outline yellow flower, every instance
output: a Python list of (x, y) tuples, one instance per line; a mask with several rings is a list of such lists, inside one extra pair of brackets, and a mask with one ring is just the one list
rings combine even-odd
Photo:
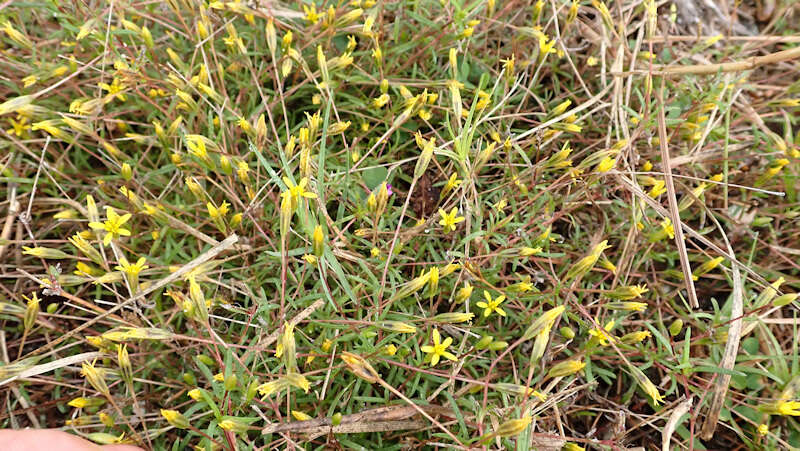
[(616, 163), (616, 159), (609, 157), (611, 156), (606, 156), (595, 168), (596, 171), (601, 173), (606, 172), (613, 168)]
[(431, 365), (434, 366), (439, 362), (441, 356), (453, 361), (457, 360), (456, 356), (445, 350), (449, 347), (453, 340), (451, 337), (446, 338), (442, 343), (438, 329), (434, 329), (432, 333), (433, 346), (427, 345), (420, 348), (423, 352), (427, 353), (426, 360), (430, 360)]
[(244, 132), (249, 134), (253, 132), (253, 129), (251, 125), (247, 119), (243, 117), (239, 117), (237, 121), (236, 122), (237, 124)]
[(26, 88), (31, 86), (37, 83), (38, 79), (39, 78), (35, 75), (30, 75), (22, 79), (23, 83), (23, 88)]
[(132, 216), (129, 212), (121, 216), (117, 214), (115, 210), (111, 207), (106, 207), (107, 220), (103, 222), (90, 222), (89, 227), (95, 230), (105, 230), (106, 234), (103, 240), (103, 245), (109, 245), (112, 239), (122, 236), (131, 236), (131, 231), (122, 227)]
[(27, 131), (32, 127), (28, 123), (28, 118), (23, 117), (19, 121), (12, 119), (8, 119), (13, 128), (7, 130), (8, 133), (16, 135), (18, 137), (23, 137), (27, 136)]
[(436, 267), (432, 267), (428, 273), (427, 282), (428, 285), (427, 290), (428, 295), (432, 298), (438, 291), (439, 273), (439, 269)]
[(321, 16), (316, 10), (316, 7), (313, 3), (310, 8), (304, 5), (303, 8), (305, 15), (307, 21), (314, 25), (318, 22)]
[(508, 286), (506, 291), (512, 292), (525, 293), (533, 290), (534, 286), (530, 281), (531, 280), (530, 276), (525, 276), (522, 281)]
[(388, 94), (384, 93), (385, 94), (381, 94), (378, 98), (373, 99), (372, 103), (375, 108), (381, 108), (386, 105), (389, 101), (390, 100), (390, 96)]
[(661, 180), (655, 180), (648, 194), (652, 198), (656, 198), (662, 194), (667, 191), (665, 185), (665, 181)]
[(300, 198), (317, 198), (316, 194), (305, 189), (308, 184), (308, 178), (304, 176), (296, 186), (288, 177), (284, 177), (283, 180), (287, 187), (287, 190), (281, 193), (281, 197), (289, 199), (292, 210), (296, 209), (299, 202)]
[(483, 316), (487, 317), (491, 315), (492, 312), (497, 312), (501, 316), (505, 317), (506, 315), (505, 311), (501, 307), (500, 309), (500, 304), (505, 301), (505, 296), (501, 295), (494, 299), (493, 299), (488, 291), (484, 290), (484, 297), (486, 300), (486, 302), (481, 301), (476, 304), (479, 307), (484, 309), (484, 313)]
[(187, 135), (186, 140), (188, 151), (191, 154), (203, 160), (209, 160), (205, 138), (199, 135)]
[(557, 41), (553, 40), (547, 41), (547, 36), (543, 33), (539, 35), (539, 57), (540, 61), (544, 59), (548, 53), (556, 53), (556, 49), (554, 47)]
[(241, 180), (246, 184), (249, 180), (249, 165), (244, 161), (239, 161), (237, 164), (237, 174)]
[(513, 78), (515, 71), (515, 56), (513, 53), (509, 59), (503, 59), (499, 60), (503, 63), (503, 67), (505, 74), (506, 80), (510, 80)]
[(605, 325), (603, 329), (598, 328), (594, 328), (589, 330), (589, 334), (602, 346), (607, 346), (609, 341), (614, 341), (614, 336), (610, 332), (613, 327), (614, 327), (615, 321), (611, 320)]
[(458, 209), (454, 206), (448, 214), (443, 209), (439, 209), (439, 213), (441, 217), (439, 224), (443, 226), (446, 234), (449, 231), (455, 231), (457, 224), (465, 220), (465, 217), (458, 216)]
[(118, 78), (114, 78), (111, 84), (104, 83), (100, 83), (98, 86), (102, 89), (109, 92), (108, 93), (109, 98), (116, 98), (123, 102), (127, 100), (127, 98), (123, 91), (126, 89), (126, 86), (120, 82)]
[(448, 179), (443, 189), (443, 192), (448, 192), (456, 188), (461, 185), (462, 181), (463, 180), (457, 179), (458, 175), (457, 173), (453, 173)]
[(486, 108), (484, 107), (488, 106), (491, 100), (490, 98), (490, 94), (485, 91), (481, 90), (480, 89), (477, 93), (477, 95), (479, 100), (476, 104), (476, 109), (480, 110)]
[(321, 226), (317, 225), (314, 230), (312, 236), (312, 247), (314, 255), (319, 258), (323, 255), (324, 251), (325, 234), (324, 233)]
[(763, 424), (763, 423), (759, 425), (757, 429), (758, 433), (762, 436), (766, 436), (769, 432), (769, 428), (767, 424)]
[(788, 416), (800, 416), (800, 401), (780, 401), (777, 405), (777, 413), (781, 415)]
[(224, 200), (220, 207), (216, 207), (210, 202), (207, 203), (207, 208), (209, 215), (212, 219), (219, 219), (224, 217), (228, 213), (229, 209), (229, 204)]
[(131, 264), (126, 258), (122, 257), (120, 260), (120, 265), (114, 267), (114, 269), (121, 271), (129, 275), (133, 276), (137, 276), (143, 270), (149, 268), (149, 266), (145, 264), (147, 258), (143, 257), (139, 258), (135, 264)]

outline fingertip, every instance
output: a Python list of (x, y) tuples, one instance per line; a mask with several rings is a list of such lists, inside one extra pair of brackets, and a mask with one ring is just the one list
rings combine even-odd
[(143, 451), (143, 449), (139, 447), (131, 445), (105, 445), (100, 448), (104, 451)]

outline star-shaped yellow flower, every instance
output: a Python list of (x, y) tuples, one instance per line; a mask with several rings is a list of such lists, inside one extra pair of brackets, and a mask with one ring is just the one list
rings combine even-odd
[(780, 415), (789, 416), (800, 416), (800, 402), (796, 401), (780, 401), (777, 405), (777, 411)]
[(462, 180), (458, 179), (458, 173), (454, 173), (452, 174), (451, 174), (443, 189), (445, 191), (449, 191), (456, 188), (461, 185), (462, 181)]
[(114, 78), (111, 84), (105, 83), (100, 83), (99, 86), (102, 90), (108, 91), (108, 95), (116, 98), (123, 102), (128, 99), (124, 93), (125, 88), (127, 87), (116, 78)]
[(493, 300), (491, 296), (488, 291), (484, 290), (484, 297), (486, 300), (486, 302), (477, 302), (477, 306), (484, 309), (484, 314), (483, 316), (487, 317), (491, 315), (491, 313), (496, 312), (503, 317), (507, 316), (505, 312), (501, 307), (500, 309), (500, 304), (505, 301), (505, 296), (501, 295), (494, 299)]
[(303, 7), (305, 15), (306, 20), (312, 24), (312, 25), (316, 24), (319, 20), (322, 15), (316, 11), (316, 7), (312, 4), (310, 8), (304, 5)]
[(454, 206), (448, 214), (444, 209), (439, 209), (439, 213), (441, 217), (439, 224), (443, 226), (446, 234), (451, 231), (455, 231), (457, 224), (465, 220), (465, 217), (458, 216), (458, 209)]
[(555, 39), (548, 41), (547, 36), (543, 33), (539, 35), (539, 58), (542, 59), (549, 53), (556, 53), (556, 49), (554, 48), (556, 43)]
[(112, 239), (122, 236), (130, 236), (132, 232), (122, 227), (132, 216), (129, 212), (121, 216), (116, 213), (114, 209), (110, 207), (106, 207), (107, 220), (103, 222), (90, 222), (89, 227), (95, 230), (104, 230), (107, 232), (103, 240), (103, 245), (109, 245)]
[(429, 355), (425, 358), (430, 360), (431, 365), (434, 366), (439, 362), (441, 356), (453, 361), (457, 360), (456, 356), (451, 353), (446, 351), (447, 347), (449, 347), (453, 340), (451, 337), (446, 338), (442, 343), (438, 329), (434, 329), (432, 334), (433, 346), (428, 345), (420, 347), (420, 349)]
[(607, 346), (609, 343), (609, 341), (615, 341), (615, 337), (610, 332), (613, 328), (615, 324), (614, 320), (607, 322), (603, 329), (598, 328), (594, 328), (589, 330), (589, 334), (596, 339), (598, 343), (602, 346)]
[(303, 177), (298, 184), (294, 184), (287, 176), (282, 178), (288, 189), (281, 194), (282, 197), (291, 199), (290, 200), (292, 210), (296, 209), (299, 202), (300, 198), (317, 198), (316, 194), (305, 189), (308, 184), (308, 177)]
[(139, 258), (137, 262), (132, 264), (126, 258), (122, 257), (120, 260), (119, 265), (114, 268), (125, 273), (133, 276), (137, 276), (143, 270), (148, 268), (149, 266), (145, 264), (147, 259), (144, 257)]

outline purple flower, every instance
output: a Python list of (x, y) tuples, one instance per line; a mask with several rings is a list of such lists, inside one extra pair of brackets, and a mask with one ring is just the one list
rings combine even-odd
[(388, 184), (387, 182), (387, 188), (388, 194), (390, 197), (393, 193), (391, 184)]

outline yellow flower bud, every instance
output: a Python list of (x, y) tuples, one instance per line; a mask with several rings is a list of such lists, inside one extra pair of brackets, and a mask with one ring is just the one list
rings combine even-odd
[(436, 322), (450, 324), (460, 323), (470, 321), (475, 317), (474, 313), (456, 312), (450, 313), (445, 313), (434, 316), (432, 320)]
[(203, 398), (201, 393), (202, 393), (201, 389), (197, 388), (187, 391), (187, 395), (191, 398), (196, 401), (201, 401)]
[(548, 373), (548, 378), (561, 377), (568, 376), (576, 373), (582, 370), (587, 364), (579, 360), (567, 360), (559, 363), (552, 367)]
[(292, 410), (291, 413), (294, 418), (299, 421), (307, 421), (312, 419), (314, 418), (309, 415), (308, 415), (303, 412), (295, 410)]
[(340, 357), (347, 366), (349, 370), (359, 377), (371, 383), (377, 382), (380, 377), (371, 365), (361, 356), (347, 352), (343, 352)]
[(102, 374), (94, 365), (93, 363), (89, 363), (83, 362), (81, 373), (95, 390), (107, 397), (111, 395)]
[(188, 419), (179, 412), (175, 410), (160, 409), (161, 414), (171, 426), (181, 429), (187, 429), (190, 425)]
[(390, 331), (400, 333), (416, 333), (418, 329), (414, 326), (403, 322), (395, 321), (385, 321), (378, 323), (378, 327)]
[(524, 418), (510, 420), (503, 423), (494, 431), (494, 435), (501, 437), (509, 437), (514, 436), (519, 434), (527, 428), (530, 424), (533, 419), (529, 416), (522, 417)]

